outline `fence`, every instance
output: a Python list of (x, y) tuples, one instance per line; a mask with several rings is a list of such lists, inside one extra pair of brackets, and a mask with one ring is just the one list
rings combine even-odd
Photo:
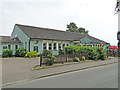
[[(58, 55), (54, 56), (56, 57), (56, 59), (55, 63), (60, 63), (69, 62), (73, 61), (75, 57), (78, 57), (80, 61), (81, 59), (82, 61), (82, 56), (85, 56), (85, 59), (88, 60), (88, 54), (86, 53), (82, 53), (80, 54), (68, 54)], [(108, 58), (110, 56), (114, 57), (118, 57), (118, 51), (117, 50), (115, 51), (110, 51), (106, 52)], [(44, 64), (46, 64), (46, 59), (45, 61), (46, 57), (41, 55), (40, 56), (40, 66)]]
[[(88, 54), (84, 53), (80, 53), (82, 54), (70, 54), (58, 55), (54, 56), (56, 57), (56, 59), (55, 63), (60, 63), (69, 62), (73, 61), (75, 57), (78, 57), (80, 61), (81, 59), (82, 61), (82, 56), (85, 56), (85, 59), (88, 59)], [(46, 57), (41, 55), (40, 56), (40, 66), (44, 64), (46, 64), (46, 59), (45, 61)]]
[(117, 50), (115, 51), (107, 51), (106, 53), (108, 58), (110, 56), (113, 57), (118, 57), (118, 51)]

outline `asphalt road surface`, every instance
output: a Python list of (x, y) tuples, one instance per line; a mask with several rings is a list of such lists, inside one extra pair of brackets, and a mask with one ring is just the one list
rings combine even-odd
[(8, 86), (5, 88), (118, 88), (118, 63), (113, 64), (104, 66), (101, 66), (93, 68), (77, 71), (64, 74), (57, 75), (43, 78), (30, 81), (24, 82), (19, 83)]

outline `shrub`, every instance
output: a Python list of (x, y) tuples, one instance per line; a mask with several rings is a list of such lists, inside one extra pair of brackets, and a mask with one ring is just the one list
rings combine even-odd
[(74, 48), (73, 46), (66, 46), (65, 48), (64, 46), (64, 50), (65, 54), (73, 54)]
[(59, 50), (59, 55), (64, 54), (64, 50)]
[(79, 62), (80, 61), (78, 57), (76, 57), (72, 60), (75, 62)]
[(96, 48), (90, 47), (88, 47), (88, 58), (91, 60), (97, 60), (99, 56), (99, 53), (98, 53)]
[(56, 58), (54, 58), (56, 57), (50, 54), (48, 54), (46, 59), (44, 60), (46, 60), (46, 64), (49, 66), (54, 64)]
[(45, 58), (46, 62), (46, 64), (49, 65), (49, 66), (54, 64), (56, 58), (54, 57), (56, 56), (53, 56), (51, 51), (49, 50), (43, 50), (43, 51), (42, 55), (45, 56), (46, 60)]
[(97, 51), (99, 54), (99, 59), (104, 60), (107, 58), (106, 52), (105, 52), (104, 48), (99, 47), (98, 46)]
[(82, 60), (85, 61), (85, 56), (82, 56)]
[(43, 51), (42, 55), (47, 57), (48, 54), (51, 54), (52, 56), (52, 52), (49, 50), (43, 50)]
[(31, 52), (27, 52), (25, 56), (26, 57), (32, 58), (33, 57), (37, 57), (38, 55), (36, 51), (29, 51)]
[(96, 48), (91, 47), (87, 46), (68, 46), (64, 48), (65, 55), (66, 54), (73, 54), (78, 53), (76, 54), (84, 53), (88, 54), (88, 58), (92, 60), (97, 60), (99, 56), (99, 53), (98, 53)]
[(12, 57), (13, 55), (13, 51), (9, 49), (5, 49), (2, 54), (2, 57)]
[(15, 56), (18, 57), (24, 57), (27, 52), (26, 49), (22, 48), (20, 48), (15, 51)]

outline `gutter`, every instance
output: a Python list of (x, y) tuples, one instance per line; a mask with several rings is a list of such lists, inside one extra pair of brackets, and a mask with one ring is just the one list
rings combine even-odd
[(31, 38), (30, 38), (28, 43), (29, 45), (28, 49), (29, 48), (28, 52), (29, 51), (30, 53), (30, 44)]

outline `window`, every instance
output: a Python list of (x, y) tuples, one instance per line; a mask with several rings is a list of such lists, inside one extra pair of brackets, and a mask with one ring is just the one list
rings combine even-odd
[(7, 46), (3, 46), (3, 49), (7, 49)]
[(86, 45), (91, 47), (93, 46), (91, 45)]
[(18, 45), (15, 45), (15, 49), (18, 49)]
[(8, 45), (8, 49), (11, 49), (11, 45)]
[(58, 49), (61, 50), (61, 43), (58, 44)]
[(104, 47), (103, 43), (102, 46), (103, 47)]
[(56, 47), (56, 43), (54, 43), (54, 50), (58, 49)]
[(65, 44), (61, 45), (64, 46), (62, 48), (66, 47), (65, 46)]
[(49, 50), (52, 50), (52, 43), (49, 43)]
[(32, 50), (38, 52), (38, 46), (34, 46), (34, 50)]
[(43, 43), (43, 50), (46, 50), (47, 48), (47, 44), (45, 43)]
[(69, 46), (69, 44), (66, 44), (66, 46)]

